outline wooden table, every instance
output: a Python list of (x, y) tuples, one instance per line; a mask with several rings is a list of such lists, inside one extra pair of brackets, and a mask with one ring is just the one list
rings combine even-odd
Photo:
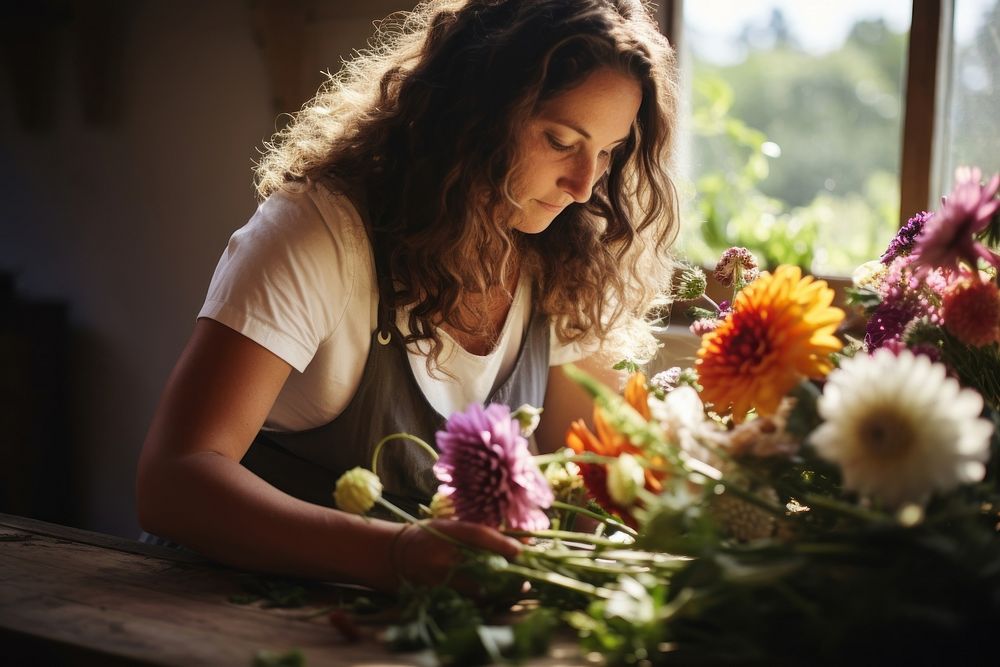
[[(344, 588), (319, 583), (308, 586), (308, 605), (292, 609), (235, 604), (228, 599), (241, 591), (246, 575), (192, 555), (129, 540), (0, 513), (0, 665), (162, 665), (191, 666), (198, 665), (251, 667), (258, 651), (301, 650), (309, 667), (351, 665), (433, 665), (434, 659), (430, 652), (395, 654), (376, 641), (376, 628), (363, 627), (360, 641), (347, 640), (320, 611), (344, 597)], [(530, 662), (534, 665), (587, 664), (567, 643), (545, 659)]]

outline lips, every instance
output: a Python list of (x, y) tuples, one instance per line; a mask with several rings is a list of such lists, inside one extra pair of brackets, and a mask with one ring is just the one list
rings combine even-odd
[(559, 205), (555, 205), (536, 199), (535, 201), (544, 209), (554, 213), (558, 213), (563, 210), (564, 206)]

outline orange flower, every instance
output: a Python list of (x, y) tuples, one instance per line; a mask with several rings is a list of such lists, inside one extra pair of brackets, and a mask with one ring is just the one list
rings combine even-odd
[(703, 338), (696, 363), (704, 401), (712, 404), (721, 415), (731, 411), (735, 421), (741, 422), (752, 407), (765, 416), (776, 412), (783, 397), (803, 378), (822, 378), (833, 368), (828, 355), (841, 349), (842, 344), (833, 334), (844, 317), (844, 311), (831, 306), (834, 294), (824, 281), (802, 276), (799, 267), (781, 266), (772, 274), (764, 273), (736, 296), (731, 313), (718, 328)]
[[(612, 429), (599, 408), (595, 407), (593, 417), (596, 434), (591, 432), (583, 420), (577, 420), (572, 423), (566, 437), (566, 443), (577, 454), (589, 452), (602, 456), (617, 457), (624, 453), (642, 456), (640, 450), (625, 437)], [(580, 463), (581, 474), (590, 494), (598, 504), (608, 511), (618, 514), (630, 525), (635, 525), (634, 519), (627, 510), (614, 502), (609, 495), (607, 488), (607, 465), (592, 463)], [(646, 420), (651, 417), (647, 401), (648, 393), (645, 375), (636, 372), (629, 378), (624, 391), (624, 399)], [(646, 469), (646, 488), (657, 493), (663, 489), (659, 478), (653, 471)]]
[(651, 418), (648, 402), (648, 393), (646, 377), (640, 371), (632, 374), (627, 382), (623, 392), (625, 401), (630, 405), (647, 421)]
[(942, 311), (945, 328), (962, 342), (975, 347), (982, 347), (1000, 341), (1000, 291), (992, 280), (982, 280), (977, 276), (958, 281), (948, 288), (943, 298)]

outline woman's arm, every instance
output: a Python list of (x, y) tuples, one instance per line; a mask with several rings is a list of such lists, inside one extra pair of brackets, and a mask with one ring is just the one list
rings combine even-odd
[[(562, 366), (554, 366), (549, 371), (547, 388), (544, 403), (544, 409), (539, 426), (535, 433), (536, 443), (540, 453), (551, 453), (565, 447), (565, 437), (571, 422), (581, 418), (592, 428), (593, 401), (590, 395), (565, 374)], [(597, 357), (590, 357), (574, 364), (614, 390), (618, 391), (623, 376), (622, 372), (612, 369), (610, 363)]]
[[(140, 523), (146, 530), (179, 542), (220, 562), (245, 569), (354, 582), (386, 590), (397, 587), (397, 564), (403, 558), (407, 576), (424, 581), (441, 581), (458, 557), (456, 550), (418, 529), (399, 542), (395, 560), (390, 551), (401, 526), (386, 521), (371, 520), (301, 501), (273, 487), (239, 464), (259, 430), (292, 368), (284, 361), (246, 337), (214, 321), (201, 319), (172, 373), (155, 414), (140, 457), (137, 478), (137, 503)], [(471, 544), (512, 557), (518, 550), (517, 542), (487, 528), (458, 522), (434, 522), (436, 526)]]

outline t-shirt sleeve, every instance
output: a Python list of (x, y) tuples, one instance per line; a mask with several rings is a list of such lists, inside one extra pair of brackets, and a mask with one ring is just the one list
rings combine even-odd
[(253, 340), (287, 362), (299, 372), (303, 372), (314, 356), (320, 344), (336, 330), (347, 308), (356, 272), (351, 245), (354, 241), (350, 234), (337, 234), (336, 221), (326, 221), (309, 192), (293, 193), (278, 191), (263, 202), (248, 223), (232, 235), (213, 275), (205, 302), (198, 316), (215, 320)]

